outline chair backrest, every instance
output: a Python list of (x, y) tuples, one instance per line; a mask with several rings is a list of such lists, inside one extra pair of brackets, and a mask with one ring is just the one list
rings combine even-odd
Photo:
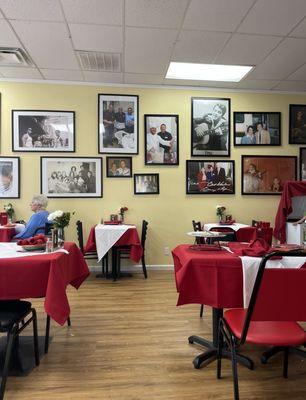
[(192, 220), (193, 230), (196, 231), (200, 231), (204, 230), (202, 228), (201, 222), (200, 221), (196, 222), (195, 220)]
[(147, 232), (148, 226), (148, 222), (144, 220), (142, 222), (141, 242), (141, 244), (144, 252), (145, 249), (145, 245)]
[(252, 227), (256, 227), (258, 222), (257, 220), (252, 220)]
[(306, 257), (306, 253), (299, 251), (292, 251), (288, 252), (274, 252), (267, 255), (262, 258), (258, 271), (247, 311), (241, 338), (239, 343), (244, 343), (246, 338), (249, 325), (251, 321), (306, 321), (306, 293), (305, 289), (306, 281), (306, 268), (292, 269), (279, 268), (275, 269), (265, 269), (267, 261), (273, 257)]
[(34, 235), (39, 234), (37, 233), (42, 233), (47, 236), (50, 236), (51, 234), (51, 229), (52, 229), (54, 225), (51, 223), (46, 222), (44, 226), (40, 226), (36, 228), (33, 234)]
[(83, 254), (84, 252), (84, 247), (83, 234), (83, 230), (82, 223), (79, 219), (76, 223), (77, 231), (77, 235), (79, 246), (80, 249)]

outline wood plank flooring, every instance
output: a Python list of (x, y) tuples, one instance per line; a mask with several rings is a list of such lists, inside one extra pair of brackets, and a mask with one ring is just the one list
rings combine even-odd
[[(217, 382), (215, 362), (199, 370), (193, 368), (192, 360), (201, 350), (187, 343), (188, 335), (197, 334), (210, 338), (211, 334), (211, 314), (209, 308), (205, 309), (204, 319), (199, 319), (199, 305), (176, 306), (177, 296), (173, 273), (169, 271), (149, 271), (149, 278), (145, 281), (142, 274), (136, 274), (131, 278), (125, 278), (115, 283), (91, 277), (77, 291), (71, 288), (67, 291), (72, 310), (72, 328), (61, 327), (52, 322), (51, 331), (53, 337), (48, 354), (43, 356), (40, 366), (33, 371), (26, 377), (9, 377), (5, 400), (66, 400), (70, 399), (129, 400), (192, 400), (215, 399), (223, 400), (232, 398), (232, 385), (230, 361), (223, 361), (223, 379)], [(259, 361), (262, 349), (248, 347), (245, 353), (253, 358), (257, 367), (253, 372), (239, 366), (240, 388), (241, 399), (306, 399), (306, 361), (294, 356), (289, 357), (289, 377), (286, 381), (281, 376), (282, 357), (276, 356), (266, 365), (261, 365)], [(45, 317), (42, 300), (34, 300), (33, 303), (38, 311), (40, 335), (44, 334)]]

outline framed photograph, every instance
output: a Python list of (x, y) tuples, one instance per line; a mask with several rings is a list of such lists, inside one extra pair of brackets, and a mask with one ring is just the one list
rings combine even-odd
[(234, 146), (281, 146), (281, 112), (234, 112)]
[(124, 154), (138, 154), (138, 107), (139, 99), (137, 95), (118, 95), (98, 94), (98, 123), (99, 153)]
[(154, 164), (155, 165), (179, 165), (179, 115), (151, 115), (147, 114), (144, 116), (145, 122), (145, 164), (148, 165)]
[(300, 149), (299, 166), (299, 176), (300, 180), (305, 181), (306, 181), (306, 148), (301, 147)]
[(186, 194), (235, 194), (235, 162), (231, 160), (204, 160), (186, 160)]
[(289, 107), (289, 144), (306, 144), (306, 105), (302, 105), (290, 104)]
[(252, 156), (243, 155), (241, 161), (241, 181), (242, 194), (249, 195), (278, 195), (282, 193), (284, 183), (288, 180), (297, 180), (297, 157), (293, 156), (258, 156), (250, 155)]
[(106, 176), (110, 178), (131, 178), (132, 176), (132, 157), (127, 157), (124, 156), (120, 157), (106, 157)]
[(41, 157), (41, 193), (50, 198), (70, 198), (68, 197), (79, 198), (102, 197), (102, 158), (86, 157)]
[(192, 97), (192, 113), (191, 130), (192, 134), (191, 139), (191, 156), (230, 156), (230, 98), (196, 98)]
[(0, 157), (0, 199), (11, 198), (20, 198), (20, 157)]
[(12, 110), (12, 141), (13, 151), (26, 152), (75, 152), (75, 113), (72, 111), (43, 111)]
[(155, 194), (159, 194), (159, 174), (155, 173), (153, 174), (134, 174), (134, 194), (136, 195)]

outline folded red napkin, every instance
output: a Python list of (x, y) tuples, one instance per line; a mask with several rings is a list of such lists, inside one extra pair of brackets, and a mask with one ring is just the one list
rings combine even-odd
[(121, 224), (121, 221), (104, 221), (104, 225), (117, 225)]
[[(233, 242), (229, 243), (229, 247), (231, 251), (233, 251), (236, 255), (241, 256), (246, 256), (261, 257), (271, 252), (275, 251), (275, 250), (271, 248), (269, 244), (262, 238), (258, 238), (247, 244), (237, 243)], [(274, 256), (276, 257), (272, 257), (272, 259), (278, 259), (282, 257)]]

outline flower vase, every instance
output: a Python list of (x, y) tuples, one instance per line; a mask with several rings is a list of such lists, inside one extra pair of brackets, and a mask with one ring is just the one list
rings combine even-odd
[(58, 229), (58, 239), (64, 242), (65, 240), (64, 228), (60, 227)]
[(122, 223), (124, 223), (124, 215), (125, 214), (121, 213), (119, 215), (119, 221)]
[(219, 216), (219, 223), (222, 224), (224, 222), (223, 215)]

